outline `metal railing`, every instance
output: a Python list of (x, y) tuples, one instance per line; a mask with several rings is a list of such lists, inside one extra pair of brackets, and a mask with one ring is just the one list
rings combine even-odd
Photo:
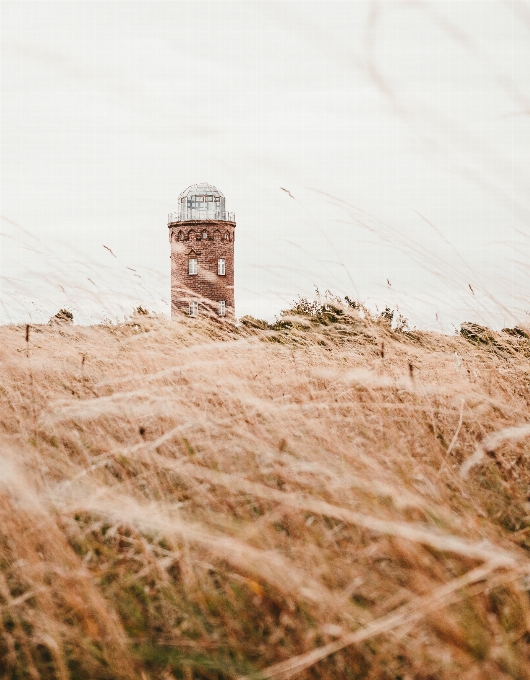
[(208, 211), (190, 210), (183, 214), (179, 212), (170, 213), (168, 216), (168, 224), (170, 223), (194, 220), (213, 220), (235, 222), (235, 213), (231, 212), (219, 211), (212, 212)]

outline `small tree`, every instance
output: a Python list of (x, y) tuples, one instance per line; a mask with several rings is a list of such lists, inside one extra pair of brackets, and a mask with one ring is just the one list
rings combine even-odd
[(403, 316), (399, 313), (387, 306), (384, 311), (380, 313), (379, 318), (383, 323), (388, 324), (393, 331), (399, 331), (403, 332), (408, 330), (408, 320)]
[(385, 322), (391, 325), (393, 321), (395, 312), (387, 306), (384, 311), (380, 313), (380, 319)]

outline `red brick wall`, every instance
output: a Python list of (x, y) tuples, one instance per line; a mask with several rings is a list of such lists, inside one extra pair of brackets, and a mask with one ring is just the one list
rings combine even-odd
[[(235, 223), (215, 220), (191, 220), (168, 224), (171, 249), (171, 306), (172, 316), (183, 312), (188, 314), (190, 300), (194, 299), (199, 301), (199, 313), (213, 313), (218, 315), (219, 301), (226, 301), (226, 317), (233, 317), (235, 312), (234, 301), (234, 249)], [(188, 273), (188, 262), (189, 258), (197, 258), (198, 272), (195, 276)], [(218, 275), (218, 258), (224, 258), (226, 263), (226, 275)], [(206, 229), (208, 236), (207, 240), (203, 240), (202, 235)], [(183, 240), (178, 239), (182, 231)], [(224, 239), (228, 232), (229, 240)]]

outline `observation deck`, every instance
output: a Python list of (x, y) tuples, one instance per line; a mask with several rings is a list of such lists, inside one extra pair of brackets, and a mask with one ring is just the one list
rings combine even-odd
[(168, 214), (168, 224), (186, 221), (191, 221), (195, 220), (199, 221), (210, 220), (220, 221), (235, 222), (235, 213), (231, 212), (221, 211), (195, 210), (187, 210), (184, 212), (179, 211)]

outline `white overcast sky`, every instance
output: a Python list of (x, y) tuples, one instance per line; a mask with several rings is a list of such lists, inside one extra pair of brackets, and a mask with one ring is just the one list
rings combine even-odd
[(226, 196), (227, 209), (236, 213), (236, 312), (270, 318), (299, 294), (312, 295), (315, 286), (360, 299), (371, 307), (396, 307), (417, 326), (450, 330), (463, 320), (505, 325), (529, 320), (530, 294), (530, 3), (505, 1), (327, 2), (135, 2), (133, 1), (3, 2), (1, 96), (2, 321), (44, 321), (60, 307), (70, 307), (80, 322), (121, 317), (138, 304), (169, 313), (169, 251), (166, 215), (177, 208), (177, 195), (191, 183), (206, 181), (219, 187)]

